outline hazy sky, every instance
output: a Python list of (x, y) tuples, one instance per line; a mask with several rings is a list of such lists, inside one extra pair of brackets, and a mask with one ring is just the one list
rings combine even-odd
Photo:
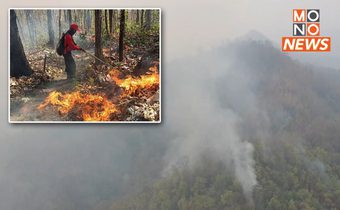
[[(170, 121), (174, 124), (176, 119), (171, 118), (172, 106), (168, 104), (175, 103), (163, 94), (163, 121), (161, 125), (149, 126), (140, 125), (136, 126), (130, 125), (83, 126), (31, 125), (9, 125), (7, 121), (8, 108), (7, 103), (8, 54), (7, 23), (8, 8), (13, 7), (112, 7), (160, 7), (162, 11), (162, 50), (163, 88), (169, 92), (174, 86), (178, 90), (186, 88), (186, 94), (196, 95), (196, 87), (188, 88), (186, 84), (177, 82), (176, 78), (186, 69), (169, 68), (169, 62), (195, 54), (203, 49), (208, 49), (242, 36), (250, 31), (255, 30), (261, 33), (278, 45), (282, 36), (290, 36), (292, 31), (291, 13), (293, 8), (321, 8), (321, 34), (331, 36), (333, 44), (332, 52), (323, 54), (304, 54), (299, 56), (305, 61), (339, 68), (336, 59), (340, 54), (340, 29), (339, 18), (340, 0), (315, 0), (295, 1), (285, 0), (211, 0), (207, 1), (195, 0), (186, 1), (178, 0), (123, 0), (118, 1), (106, 0), (87, 1), (81, 0), (58, 0), (50, 1), (32, 0), (28, 1), (16, 0), (2, 2), (0, 17), (1, 30), (0, 37), (1, 54), (0, 61), (2, 68), (0, 72), (2, 80), (1, 84), (0, 127), (0, 202), (6, 200), (8, 207), (16, 202), (13, 196), (20, 192), (22, 196), (37, 189), (42, 188), (34, 198), (38, 201), (40, 195), (49, 194), (48, 186), (55, 187), (60, 183), (67, 185), (68, 178), (78, 175), (86, 180), (95, 175), (104, 181), (111, 176), (110, 172), (117, 170), (113, 165), (119, 162), (120, 154), (128, 151), (125, 140), (133, 141), (137, 137), (162, 129), (166, 129)], [(186, 118), (185, 113), (176, 113)], [(191, 100), (191, 96), (187, 99), (183, 96), (182, 100)], [(175, 101), (177, 105), (183, 103), (180, 101)], [(191, 101), (182, 102), (189, 105)], [(98, 167), (105, 172), (97, 171)], [(56, 180), (56, 184), (49, 181)], [(187, 79), (191, 78), (188, 72)], [(110, 164), (113, 168), (107, 168)], [(25, 202), (25, 198), (19, 201)], [(14, 199), (11, 203), (10, 199)]]
[(209, 1), (186, 1), (182, 3), (182, 1), (162, 1), (161, 5), (164, 13), (164, 20), (163, 22), (165, 30), (165, 51), (170, 59), (174, 57), (181, 57), (182, 53), (195, 53), (201, 48), (209, 48), (212, 46), (217, 46), (227, 40), (233, 39), (248, 33), (250, 31), (255, 30), (263, 34), (279, 46), (282, 36), (292, 36), (292, 9), (297, 8), (319, 8), (321, 11), (321, 35), (330, 36), (332, 37), (333, 46), (332, 53), (326, 53), (322, 55), (308, 54), (304, 53), (305, 60), (313, 62), (317, 61), (323, 64), (329, 64), (336, 67), (335, 55), (340, 55), (340, 24), (337, 23), (340, 17), (338, 10), (340, 7), (340, 1), (334, 0), (327, 1), (313, 0), (298, 1), (266, 0), (259, 0), (255, 1), (251, 0), (213, 0)]
[[(3, 3), (2, 22), (4, 29), (6, 28), (5, 19), (7, 12), (5, 7), (100, 7), (161, 7), (163, 14), (163, 46), (164, 58), (167, 60), (181, 57), (188, 54), (194, 54), (198, 50), (212, 47), (220, 44), (230, 39), (241, 36), (252, 30), (256, 30), (269, 38), (274, 42), (280, 44), (282, 36), (290, 36), (292, 32), (292, 9), (297, 8), (317, 8), (321, 10), (321, 35), (331, 36), (333, 44), (332, 52), (321, 56), (334, 60), (334, 55), (340, 53), (340, 24), (338, 24), (339, 16), (340, 1), (336, 0), (302, 0), (298, 1), (266, 0), (211, 0), (207, 1), (197, 0), (173, 0), (169, 1), (161, 0), (141, 0), (137, 1), (131, 0), (118, 1), (96, 0), (95, 2), (78, 0), (70, 1), (66, 0), (44, 1), (43, 5), (40, 0), (30, 0), (28, 4), (18, 0)], [(312, 55), (306, 56), (309, 58), (321, 57), (319, 53), (317, 56)], [(2, 44), (6, 44), (4, 39)]]

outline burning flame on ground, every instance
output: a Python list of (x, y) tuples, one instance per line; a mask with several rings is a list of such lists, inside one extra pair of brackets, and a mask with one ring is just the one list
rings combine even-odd
[(49, 104), (56, 106), (61, 115), (65, 115), (69, 113), (69, 112), (73, 110), (77, 110), (78, 115), (85, 121), (106, 121), (110, 120), (110, 116), (118, 111), (113, 103), (106, 99), (106, 97), (99, 95), (83, 94), (78, 91), (70, 93), (63, 94), (57, 91), (52, 91), (42, 104), (38, 105), (38, 109), (42, 110)]
[(117, 85), (124, 89), (126, 94), (129, 95), (134, 93), (139, 89), (146, 89), (150, 88), (154, 86), (159, 86), (159, 76), (158, 71), (156, 66), (152, 67), (150, 67), (149, 70), (152, 73), (145, 75), (141, 75), (140, 78), (135, 78), (130, 75), (129, 75), (124, 79), (119, 79), (120, 73), (118, 70), (114, 69), (109, 72), (109, 74), (112, 80), (116, 82)]
[[(41, 110), (50, 105), (56, 106), (61, 115), (67, 115), (74, 110), (76, 114), (77, 112), (77, 117), (81, 117), (82, 120), (87, 121), (107, 121), (111, 120), (111, 114), (115, 113), (119, 113), (119, 111), (115, 105), (104, 96), (100, 95), (86, 94), (81, 93), (77, 91), (69, 93), (63, 93), (56, 91), (52, 91), (48, 96), (43, 103), (38, 106), (38, 109)], [(121, 97), (132, 95), (141, 90), (147, 90), (148, 92), (152, 92), (152, 88), (158, 90), (159, 84), (159, 76), (157, 66), (149, 68), (150, 74), (142, 75), (140, 77), (136, 78), (129, 75), (125, 78), (121, 80), (121, 73), (116, 69), (112, 69), (109, 73), (110, 78), (120, 87), (125, 91), (121, 93)]]

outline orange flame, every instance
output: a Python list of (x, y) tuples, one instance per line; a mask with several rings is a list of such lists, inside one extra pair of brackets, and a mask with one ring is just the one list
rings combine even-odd
[(113, 103), (106, 99), (106, 97), (99, 95), (83, 94), (78, 91), (71, 93), (67, 93), (63, 94), (56, 91), (52, 91), (42, 104), (38, 105), (38, 109), (43, 109), (50, 104), (56, 106), (61, 115), (65, 115), (69, 114), (71, 110), (76, 110), (78, 117), (85, 121), (106, 121), (110, 120), (110, 116), (118, 111)]
[[(67, 115), (72, 117), (72, 113), (76, 114), (76, 118), (86, 121), (108, 121), (112, 119), (112, 114), (116, 113), (120, 113), (115, 104), (102, 95), (97, 95), (82, 93), (78, 91), (73, 92), (69, 93), (63, 93), (56, 91), (52, 91), (48, 96), (43, 103), (38, 106), (38, 109), (41, 110), (50, 105), (55, 106), (61, 115)], [(113, 81), (115, 81), (117, 85), (125, 91), (119, 96), (124, 97), (131, 95), (135, 96), (140, 94), (141, 92), (143, 96), (150, 94), (154, 94), (154, 91), (157, 91), (159, 87), (159, 81), (160, 81), (157, 67), (155, 66), (148, 69), (151, 73), (146, 75), (142, 75), (136, 78), (129, 75), (125, 78), (121, 78), (121, 73), (116, 69), (110, 70), (109, 75)]]
[(159, 86), (159, 76), (156, 65), (155, 67), (150, 67), (149, 70), (152, 74), (142, 75), (141, 74), (140, 78), (135, 78), (130, 75), (129, 75), (124, 79), (119, 79), (120, 73), (118, 70), (114, 69), (109, 72), (109, 74), (112, 80), (116, 82), (116, 84), (122, 88), (126, 91), (126, 94), (131, 94), (135, 93), (138, 89), (146, 89), (150, 88), (154, 86)]

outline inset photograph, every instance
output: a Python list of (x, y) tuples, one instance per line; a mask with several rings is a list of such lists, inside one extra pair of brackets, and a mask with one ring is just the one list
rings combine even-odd
[(9, 123), (108, 123), (159, 123), (161, 119), (161, 9), (139, 8), (116, 9), (112, 8), (78, 9), (71, 8), (63, 9), (20, 9), (9, 10), (9, 115)]

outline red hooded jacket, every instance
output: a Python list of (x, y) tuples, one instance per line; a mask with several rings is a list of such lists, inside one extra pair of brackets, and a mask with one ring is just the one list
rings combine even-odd
[(81, 50), (81, 47), (77, 46), (74, 42), (74, 41), (72, 37), (69, 33), (66, 33), (64, 37), (64, 54), (71, 52), (73, 50)]

